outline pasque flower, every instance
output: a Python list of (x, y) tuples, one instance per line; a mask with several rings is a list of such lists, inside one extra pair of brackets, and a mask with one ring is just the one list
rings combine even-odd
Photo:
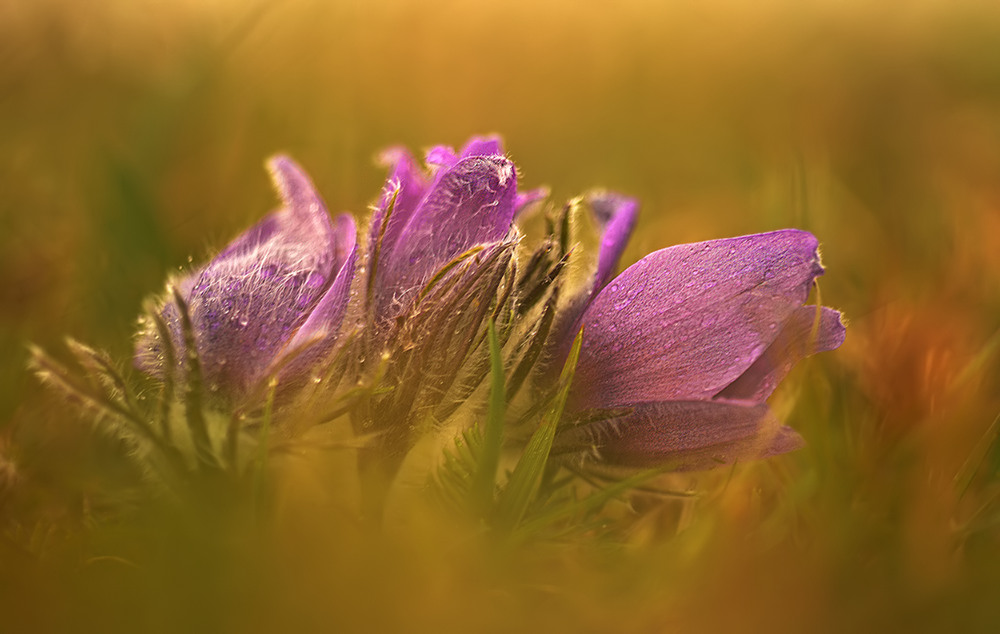
[[(405, 149), (391, 149), (382, 156), (392, 169), (371, 219), (364, 257), (365, 277), (358, 286), (367, 308), (362, 336), (371, 360), (390, 347), (416, 363), (395, 364), (425, 377), (417, 382), (407, 375), (389, 378), (419, 385), (423, 390), (401, 390), (376, 404), (375, 413), (388, 420), (412, 410), (420, 392), (440, 393), (446, 390), (473, 343), (514, 251), (512, 224), (516, 211), (528, 198), (517, 193), (515, 168), (495, 138), (474, 138), (458, 153), (441, 145), (428, 151), (428, 172), (423, 172)], [(189, 314), (204, 381), (223, 403), (239, 404), (260, 396), (263, 383), (280, 371), (281, 385), (291, 385), (310, 369), (310, 363), (335, 347), (346, 315), (358, 257), (354, 219), (345, 213), (332, 221), (307, 176), (289, 158), (277, 157), (269, 165), (285, 205), (236, 239), (209, 263), (172, 283)], [(151, 375), (164, 377), (170, 359), (184, 373), (186, 355), (182, 315), (176, 298), (168, 295), (157, 310), (167, 328), (171, 345), (165, 346), (154, 320), (147, 317), (136, 346), (136, 365)], [(460, 261), (429, 294), (428, 283), (458, 257)]]
[[(232, 242), (209, 263), (172, 283), (174, 289), (147, 320), (136, 346), (136, 365), (153, 376), (185, 376), (193, 342), (203, 381), (218, 400), (236, 407), (253, 403), (274, 376), (284, 388), (296, 385), (342, 342), (347, 321), (357, 336), (355, 378), (380, 381), (390, 389), (374, 391), (350, 413), (356, 431), (375, 434), (365, 453), (391, 475), (426, 420), (442, 420), (477, 389), (488, 371), (485, 331), (488, 320), (504, 321), (503, 337), (514, 336), (507, 356), (518, 359), (513, 392), (546, 347), (549, 365), (558, 365), (581, 327), (583, 343), (567, 405), (567, 423), (559, 427), (554, 450), (596, 454), (604, 466), (630, 468), (667, 464), (679, 469), (696, 469), (784, 452), (802, 444), (796, 432), (779, 424), (764, 402), (794, 363), (806, 355), (838, 347), (846, 334), (837, 311), (804, 304), (816, 277), (822, 273), (815, 237), (805, 231), (790, 230), (672, 247), (649, 254), (615, 278), (613, 274), (637, 219), (637, 201), (615, 193), (593, 192), (584, 198), (602, 235), (593, 277), (576, 297), (561, 296), (558, 276), (567, 258), (566, 237), (553, 234), (518, 275), (515, 262), (518, 234), (512, 223), (522, 208), (540, 197), (538, 192), (517, 192), (517, 172), (496, 138), (473, 138), (459, 153), (440, 145), (429, 150), (423, 170), (408, 151), (395, 147), (382, 155), (391, 172), (372, 213), (363, 252), (358, 254), (354, 219), (347, 214), (331, 219), (307, 176), (289, 158), (274, 158), (269, 165), (284, 205)], [(538, 319), (539, 328), (516, 324)]]
[[(210, 392), (223, 401), (237, 406), (257, 392), (264, 381), (279, 372), (290, 383), (310, 369), (307, 361), (329, 351), (336, 342), (347, 307), (357, 254), (355, 222), (348, 213), (332, 219), (307, 176), (289, 158), (276, 157), (268, 164), (284, 205), (231, 242), (218, 256), (202, 267), (172, 283), (190, 318), (203, 379)], [(168, 296), (159, 311), (170, 338), (170, 354), (153, 319), (146, 317), (136, 345), (136, 365), (149, 374), (161, 377), (176, 370), (166, 366), (171, 358), (179, 371), (184, 372), (186, 353), (181, 311), (174, 297)]]
[(370, 220), (366, 256), (364, 360), (369, 367), (388, 357), (392, 360), (385, 369), (385, 380), (394, 387), (392, 391), (374, 398), (354, 418), (355, 429), (378, 434), (368, 455), (387, 455), (386, 470), (390, 472), (412, 444), (414, 430), (421, 428), (425, 419), (444, 419), (479, 386), (487, 367), (473, 360), (486, 358), (483, 344), (487, 319), (496, 317), (505, 304), (497, 295), (510, 296), (517, 234), (512, 222), (519, 209), (532, 199), (533, 194), (518, 194), (516, 170), (495, 137), (473, 138), (457, 153), (445, 146), (435, 146), (426, 155), (427, 170), (420, 169), (411, 154), (403, 148), (392, 148), (381, 156), (391, 171)]
[(367, 261), (370, 267), (370, 300), (378, 323), (383, 324), (411, 309), (418, 293), (427, 281), (457, 256), (477, 245), (494, 245), (505, 241), (510, 233), (515, 213), (521, 201), (517, 193), (515, 169), (512, 162), (504, 156), (499, 140), (492, 138), (474, 138), (457, 154), (446, 146), (436, 146), (427, 153), (428, 174), (418, 168), (412, 156), (404, 148), (394, 148), (383, 153), (382, 160), (390, 166), (391, 172), (369, 226)]
[(631, 231), (637, 207), (632, 199), (603, 193), (589, 201), (604, 234), (593, 284), (576, 304), (571, 334), (583, 327), (583, 342), (568, 405), (569, 411), (610, 410), (608, 417), (593, 423), (564, 427), (556, 441), (557, 450), (594, 450), (605, 467), (639, 468), (666, 464), (676, 469), (698, 469), (782, 453), (802, 446), (797, 433), (777, 421), (764, 402), (798, 359), (840, 346), (846, 334), (838, 312), (826, 307), (803, 305), (817, 276), (822, 274), (815, 237), (805, 231), (789, 230), (669, 247), (649, 254), (608, 282)]

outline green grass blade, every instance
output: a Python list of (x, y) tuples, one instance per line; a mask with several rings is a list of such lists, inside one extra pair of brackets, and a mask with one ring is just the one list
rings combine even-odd
[(199, 463), (210, 468), (217, 468), (219, 465), (212, 447), (203, 408), (203, 388), (201, 364), (196, 345), (196, 336), (186, 301), (175, 286), (170, 286), (170, 292), (178, 310), (186, 353), (186, 381), (184, 397), (185, 418), (190, 431)]
[(474, 476), (470, 493), (473, 507), (485, 512), (492, 506), (496, 478), (503, 438), (503, 428), (505, 413), (505, 378), (500, 346), (494, 322), (488, 321), (488, 339), (491, 369), (490, 374), (491, 380), (490, 393), (487, 417), (483, 435), (483, 443), (477, 470)]
[(593, 493), (571, 503), (558, 505), (547, 512), (531, 519), (518, 527), (517, 535), (521, 537), (529, 537), (539, 531), (560, 521), (565, 521), (599, 511), (607, 502), (624, 494), (653, 478), (670, 470), (670, 465), (644, 470), (627, 478), (613, 482)]
[(579, 356), (583, 334), (582, 328), (575, 340), (560, 377), (557, 394), (551, 402), (539, 426), (530, 439), (507, 484), (498, 502), (497, 513), (498, 525), (511, 529), (518, 525), (535, 497), (542, 476), (545, 470), (557, 427), (561, 419), (569, 393)]

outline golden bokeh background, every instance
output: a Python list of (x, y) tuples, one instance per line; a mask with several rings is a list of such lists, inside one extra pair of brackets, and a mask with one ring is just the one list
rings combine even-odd
[[(760, 1), (680, 2), (321, 0), (286, 1), (0, 0), (0, 392), (0, 631), (130, 630), (186, 631), (184, 615), (198, 615), (204, 631), (424, 631), (991, 631), (1000, 626), (999, 450), (990, 444), (1000, 401), (1000, 10), (993, 2)], [(504, 564), (420, 526), (387, 545), (339, 533), (337, 515), (304, 492), (284, 510), (269, 563), (230, 566), (211, 542), (205, 565), (159, 562), (174, 576), (131, 572), (129, 559), (66, 564), (45, 545), (58, 542), (63, 552), (115, 552), (114, 541), (82, 547), (86, 492), (108, 474), (90, 433), (25, 371), (27, 341), (55, 350), (67, 333), (126, 357), (142, 298), (159, 289), (166, 274), (205, 257), (276, 204), (262, 162), (273, 153), (288, 152), (307, 168), (331, 210), (364, 214), (385, 177), (373, 159), (386, 146), (461, 145), (470, 134), (500, 132), (526, 186), (549, 185), (558, 201), (599, 185), (640, 197), (643, 215), (624, 261), (672, 244), (794, 226), (813, 231), (823, 243), (822, 301), (843, 311), (851, 323), (843, 349), (802, 364), (773, 404), (809, 441), (808, 449), (740, 472), (706, 499), (680, 534), (664, 538), (657, 510), (638, 509), (630, 545), (598, 550), (572, 543), (513, 555)]]

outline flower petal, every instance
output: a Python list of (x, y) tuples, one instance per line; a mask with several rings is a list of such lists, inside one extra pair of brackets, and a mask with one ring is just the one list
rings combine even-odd
[(528, 212), (532, 212), (539, 207), (534, 204), (546, 199), (550, 194), (550, 190), (546, 187), (541, 187), (524, 192), (518, 193), (515, 199), (515, 218), (521, 219), (529, 216)]
[(498, 242), (509, 233), (513, 219), (516, 179), (513, 163), (500, 156), (462, 158), (451, 167), (440, 172), (427, 195), (409, 219), (394, 250), (384, 255), (376, 273), (375, 302), (377, 314), (384, 320), (399, 314), (409, 304), (419, 287), (444, 265), (474, 245)]
[(619, 419), (568, 429), (557, 437), (554, 447), (555, 451), (596, 451), (600, 464), (605, 467), (634, 469), (667, 466), (674, 471), (707, 469), (738, 461), (762, 458), (793, 450), (802, 446), (801, 438), (791, 428), (783, 427), (764, 404), (733, 401), (666, 401), (636, 404), (631, 413)]
[[(394, 147), (383, 152), (380, 157), (380, 162), (392, 168), (383, 189), (381, 197), (370, 220), (368, 235), (368, 266), (371, 267), (377, 248), (379, 260), (393, 251), (408, 220), (426, 194), (429, 185), (423, 173), (416, 164), (411, 154), (404, 148)], [(394, 203), (384, 231), (382, 225), (390, 203)]]
[(594, 294), (601, 290), (613, 276), (623, 252), (635, 226), (638, 214), (638, 200), (611, 192), (594, 192), (589, 194), (585, 198), (601, 231), (601, 242), (593, 289)]
[(783, 231), (677, 246), (651, 253), (621, 274), (598, 294), (583, 313), (584, 340), (570, 402), (576, 408), (625, 406), (644, 401), (708, 399), (743, 374), (777, 336), (780, 327), (806, 299), (814, 278), (822, 273), (815, 236), (799, 230)]
[[(287, 157), (277, 157), (268, 162), (274, 182), (284, 201), (284, 206), (235, 239), (214, 259), (181, 283), (179, 289), (188, 303), (204, 377), (209, 389), (230, 400), (239, 400), (260, 380), (330, 288), (334, 278), (343, 268), (347, 235), (334, 230), (324, 205), (304, 172)], [(177, 308), (170, 301), (161, 310), (178, 352), (183, 349)], [(153, 337), (141, 336), (139, 344), (158, 350), (158, 341)], [(136, 355), (141, 365), (143, 355)]]
[(425, 161), (432, 169), (453, 167), (461, 159), (476, 156), (504, 156), (501, 140), (499, 136), (491, 135), (480, 137), (472, 137), (457, 155), (452, 147), (441, 145), (432, 147), (425, 155)]
[(463, 148), (458, 158), (466, 158), (474, 156), (504, 156), (501, 139), (497, 136), (491, 135), (482, 137), (474, 137), (469, 140)]
[(742, 399), (760, 402), (768, 398), (777, 386), (799, 360), (816, 353), (836, 349), (844, 342), (846, 331), (839, 312), (826, 307), (804, 306), (795, 311), (786, 322), (778, 336), (749, 368), (732, 383), (723, 389), (716, 397), (730, 399)]
[(441, 145), (434, 146), (425, 153), (425, 161), (432, 170), (440, 167), (447, 168), (453, 166), (459, 158), (454, 149), (448, 146)]
[(281, 356), (292, 353), (302, 346), (310, 344), (318, 340), (324, 342), (306, 356), (316, 358), (329, 351), (338, 333), (349, 302), (351, 286), (357, 257), (356, 230), (354, 219), (350, 214), (341, 214), (335, 220), (334, 224), (337, 238), (336, 263), (334, 267), (334, 278), (327, 290), (287, 346)]

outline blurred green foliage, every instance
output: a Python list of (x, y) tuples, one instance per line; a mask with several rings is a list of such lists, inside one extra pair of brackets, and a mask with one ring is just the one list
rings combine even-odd
[[(487, 2), (376, 0), (261, 2), (0, 0), (0, 349), (0, 631), (512, 631), (993, 631), (1000, 626), (1000, 454), (991, 425), (1000, 411), (996, 335), (1000, 320), (1000, 10), (992, 2), (658, 2), (629, 0), (616, 4), (554, 0)], [(308, 169), (331, 210), (365, 214), (385, 176), (372, 159), (388, 145), (460, 144), (472, 133), (501, 132), (527, 186), (550, 185), (557, 201), (599, 184), (638, 196), (644, 213), (624, 261), (670, 244), (796, 226), (815, 232), (824, 246), (823, 303), (842, 309), (851, 322), (845, 347), (803, 364), (771, 403), (810, 443), (802, 452), (728, 473), (676, 477), (675, 485), (704, 492), (693, 502), (642, 495), (607, 510), (619, 540), (578, 540), (510, 551), (434, 518), (417, 515), (388, 535), (372, 535), (346, 521), (336, 491), (341, 473), (309, 447), (279, 462), (273, 519), (262, 524), (215, 502), (187, 515), (154, 508), (125, 525), (102, 521), (102, 489), (126, 470), (110, 440), (96, 436), (25, 371), (27, 341), (55, 350), (67, 333), (126, 358), (142, 297), (160, 289), (165, 275), (220, 246), (276, 203), (261, 165), (269, 154), (287, 151)]]

